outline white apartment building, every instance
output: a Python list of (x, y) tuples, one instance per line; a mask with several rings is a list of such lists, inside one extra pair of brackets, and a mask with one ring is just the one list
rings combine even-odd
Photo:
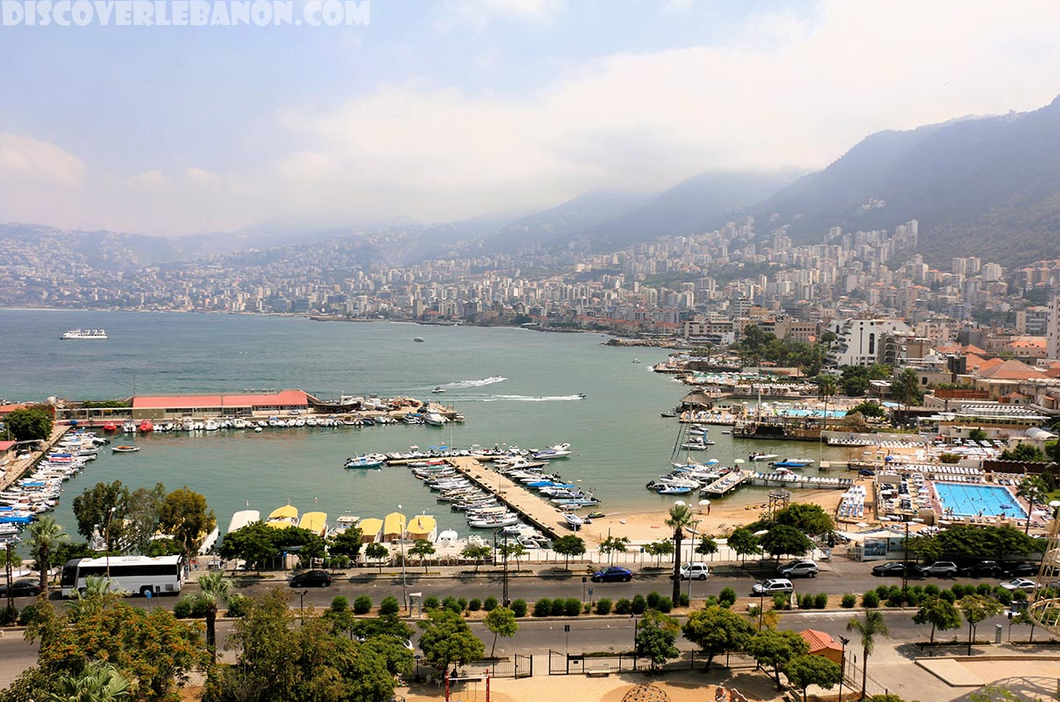
[(912, 331), (904, 321), (893, 319), (849, 319), (841, 322), (837, 321), (830, 323), (829, 328), (838, 336), (829, 351), (828, 359), (829, 364), (835, 367), (847, 365), (858, 365), (867, 366), (881, 361), (886, 338), (898, 335), (912, 335)]

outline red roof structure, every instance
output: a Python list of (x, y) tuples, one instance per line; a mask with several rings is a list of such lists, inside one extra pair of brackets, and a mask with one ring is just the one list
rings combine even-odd
[(806, 641), (809, 646), (808, 654), (821, 656), (841, 665), (842, 661), (842, 647), (830, 634), (817, 630), (807, 629), (799, 632), (799, 635)]
[(302, 390), (284, 390), (277, 393), (208, 395), (166, 396), (137, 396), (133, 398), (132, 409), (176, 409), (274, 407), (308, 406), (310, 396)]

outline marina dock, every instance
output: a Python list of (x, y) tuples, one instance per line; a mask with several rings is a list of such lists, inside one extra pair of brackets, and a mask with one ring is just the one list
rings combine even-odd
[(0, 476), (0, 490), (5, 490), (33, 469), (42, 459), (62, 438), (71, 428), (65, 425), (55, 424), (49, 437), (40, 450), (31, 452), (28, 456), (13, 461), (5, 467), (5, 471)]
[(752, 473), (745, 471), (735, 471), (728, 474), (701, 488), (701, 492), (717, 496), (726, 495), (751, 477)]
[(539, 530), (547, 537), (554, 540), (568, 531), (560, 510), (529, 490), (524, 486), (495, 471), (491, 470), (478, 460), (470, 457), (448, 458), (448, 462), (469, 480), (485, 491), (493, 495), (501, 502), (520, 515), (527, 522)]
[(818, 489), (840, 489), (845, 490), (854, 485), (855, 481), (848, 478), (837, 478), (798, 474), (787, 472), (761, 473), (755, 472), (750, 474), (749, 478), (751, 485), (761, 487), (788, 487)]

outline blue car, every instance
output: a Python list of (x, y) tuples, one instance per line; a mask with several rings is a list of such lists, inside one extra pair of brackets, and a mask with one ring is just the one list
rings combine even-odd
[(614, 566), (597, 571), (591, 576), (591, 581), (595, 583), (604, 582), (629, 582), (632, 578), (632, 571), (625, 568)]

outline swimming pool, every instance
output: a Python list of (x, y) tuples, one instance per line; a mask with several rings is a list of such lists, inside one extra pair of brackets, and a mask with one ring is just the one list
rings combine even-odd
[(934, 487), (944, 512), (958, 516), (1005, 516), (1021, 519), (1026, 518), (1026, 513), (1011, 492), (1004, 487), (987, 485), (939, 482), (935, 482)]

